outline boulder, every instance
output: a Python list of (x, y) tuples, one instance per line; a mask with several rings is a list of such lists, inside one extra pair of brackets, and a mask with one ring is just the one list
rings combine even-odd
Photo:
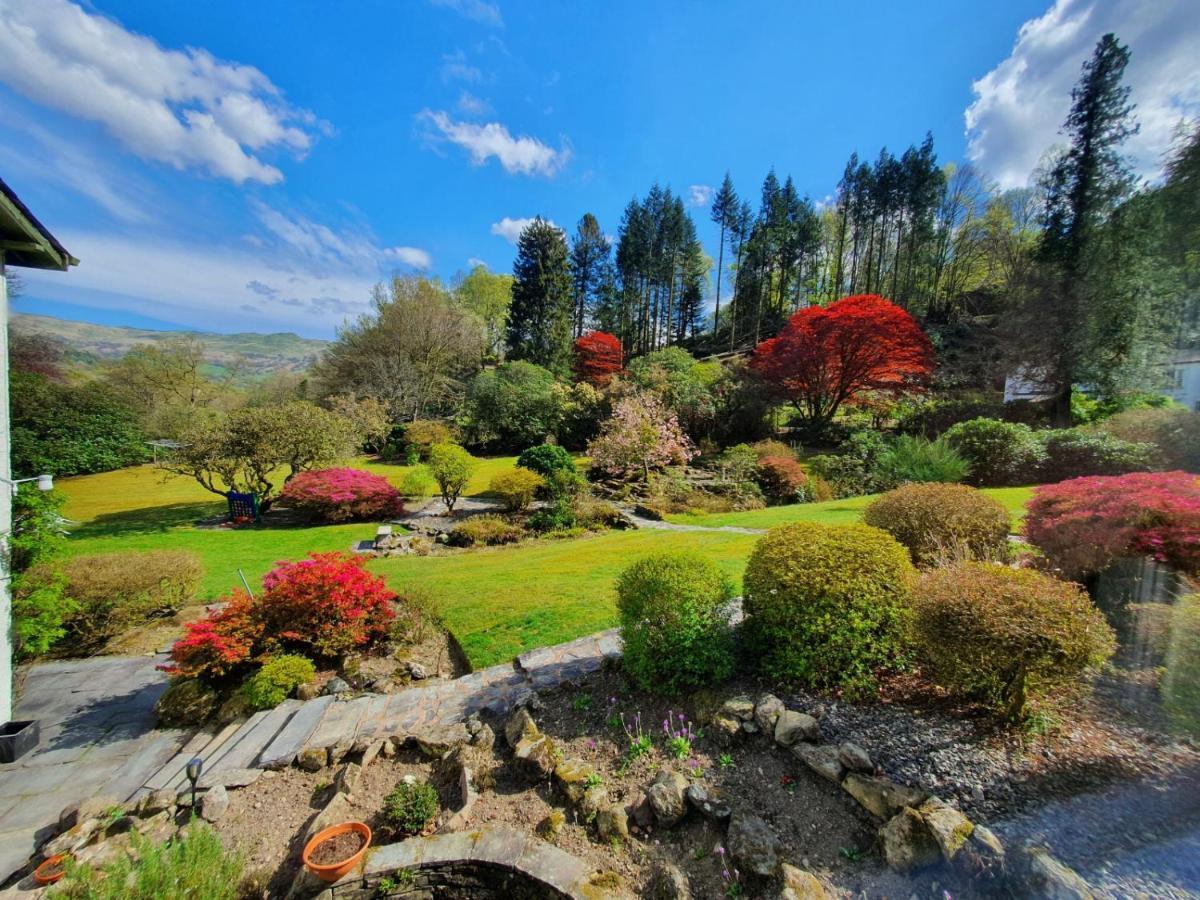
[(154, 708), (159, 724), (168, 727), (184, 727), (202, 724), (215, 713), (219, 705), (219, 697), (216, 691), (198, 679), (194, 678), (174, 679), (157, 701)]
[(761, 731), (767, 734), (772, 734), (777, 720), (785, 708), (783, 702), (777, 697), (771, 694), (767, 694), (760, 698), (754, 709), (753, 717), (755, 722)]
[(772, 877), (780, 868), (779, 852), (780, 848), (778, 839), (770, 827), (763, 819), (753, 814), (737, 811), (731, 817), (726, 838), (726, 845), (732, 858), (742, 870), (760, 877)]
[(647, 796), (659, 825), (666, 828), (672, 827), (684, 818), (687, 812), (686, 793), (688, 785), (687, 779), (678, 773), (662, 769), (656, 776), (647, 789)]
[(895, 783), (883, 777), (870, 776), (857, 773), (852, 773), (846, 776), (842, 784), (844, 789), (868, 811), (880, 819), (889, 819), (906, 806), (916, 808), (928, 798), (928, 792)]
[(880, 830), (879, 834), (885, 860), (892, 869), (902, 873), (908, 873), (938, 862), (940, 855), (938, 846), (926, 826), (923, 818), (917, 811), (909, 807), (905, 807), (888, 821)]
[(848, 771), (869, 774), (874, 772), (874, 765), (867, 751), (860, 746), (852, 742), (843, 742), (838, 749), (839, 760)]
[(519, 740), (514, 750), (514, 755), (520, 762), (525, 770), (539, 780), (549, 778), (558, 764), (560, 752), (552, 739), (539, 733), (534, 733)]
[(952, 861), (960, 849), (970, 838), (975, 826), (961, 811), (938, 798), (931, 798), (921, 805), (918, 809), (930, 833), (937, 843), (944, 858), (948, 861)]
[(218, 822), (228, 810), (229, 800), (227, 789), (221, 785), (217, 785), (204, 793), (199, 799), (199, 815), (208, 822)]
[(825, 900), (830, 896), (823, 884), (811, 873), (785, 863), (781, 867), (781, 874), (783, 885), (779, 895), (779, 900)]
[(774, 727), (774, 737), (777, 743), (788, 748), (801, 741), (815, 741), (820, 739), (820, 730), (817, 720), (810, 715), (790, 710), (784, 710), (779, 714)]
[(509, 746), (514, 749), (522, 739), (539, 733), (537, 726), (528, 710), (524, 708), (520, 708), (511, 715), (505, 724), (504, 731), (506, 740)]
[(731, 815), (731, 809), (729, 805), (712, 794), (701, 783), (693, 783), (688, 785), (685, 794), (688, 805), (694, 809), (708, 821), (722, 827), (727, 824)]
[(844, 772), (844, 768), (839, 760), (836, 748), (830, 745), (822, 745), (810, 744), (801, 742), (793, 745), (791, 751), (795, 757), (805, 763), (812, 771), (836, 784), (840, 784)]
[(629, 839), (628, 818), (624, 808), (619, 805), (610, 803), (603, 806), (597, 811), (595, 820), (598, 834), (602, 840), (611, 841), (617, 840), (622, 841)]
[(571, 803), (578, 803), (587, 789), (589, 779), (597, 775), (595, 768), (581, 759), (573, 758), (560, 762), (554, 769), (554, 778), (555, 782)]

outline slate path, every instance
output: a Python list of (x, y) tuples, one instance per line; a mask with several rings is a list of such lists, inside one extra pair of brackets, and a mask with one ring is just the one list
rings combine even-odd
[(13, 763), (0, 765), (0, 884), (24, 864), (39, 843), (55, 831), (62, 808), (103, 793), (122, 800), (131, 795), (174, 754), (187, 735), (175, 730), (154, 730), (153, 706), (166, 686), (165, 676), (154, 667), (165, 658), (142, 656), (74, 660), (33, 665), (23, 671), (24, 681), (13, 719), (36, 719), (40, 722), (41, 738), (37, 748)]

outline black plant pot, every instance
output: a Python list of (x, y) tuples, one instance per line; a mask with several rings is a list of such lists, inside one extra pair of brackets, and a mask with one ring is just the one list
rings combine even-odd
[(14, 721), (3, 723), (0, 727), (0, 763), (9, 763), (13, 762), (35, 747), (39, 741), (40, 733), (38, 721)]

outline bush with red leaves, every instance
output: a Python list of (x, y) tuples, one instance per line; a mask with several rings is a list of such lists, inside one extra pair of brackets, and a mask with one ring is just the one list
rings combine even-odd
[(365, 471), (348, 468), (329, 468), (299, 473), (287, 482), (280, 495), (280, 500), (290, 506), (310, 512), (328, 522), (338, 522), (395, 517), (403, 513), (402, 496), (385, 478)]
[(314, 658), (330, 658), (368, 644), (384, 635), (394, 614), (390, 604), (395, 598), (382, 579), (365, 570), (366, 558), (334, 552), (310, 554), (307, 559), (281, 563), (264, 578), (264, 590), (254, 598), (236, 589), (223, 609), (185, 627), (185, 635), (173, 646), (171, 663), (163, 669), (177, 675), (219, 677), (252, 660), (284, 652), (297, 652)]
[(622, 371), (624, 359), (622, 346), (620, 340), (610, 333), (599, 331), (592, 331), (578, 338), (574, 343), (575, 362), (574, 370), (579, 380), (586, 381), (600, 387), (607, 385), (614, 375)]
[(1119, 557), (1148, 556), (1190, 574), (1200, 573), (1200, 477), (1182, 471), (1159, 473), (1132, 473), (1127, 475), (1082, 477), (1036, 488), (1024, 521), (1024, 536), (1042, 551), (1048, 563), (1072, 579), (1082, 579), (1100, 572)]

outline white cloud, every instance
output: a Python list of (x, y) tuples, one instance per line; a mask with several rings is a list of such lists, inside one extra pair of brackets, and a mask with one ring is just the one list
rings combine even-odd
[(1004, 188), (1025, 185), (1046, 150), (1064, 139), (1058, 133), (1069, 110), (1071, 90), (1101, 35), (1112, 31), (1132, 52), (1125, 76), (1142, 130), (1124, 146), (1139, 174), (1150, 177), (1159, 174), (1163, 155), (1171, 145), (1181, 119), (1200, 115), (1200, 67), (1195, 63), (1200, 49), (1200, 20), (1193, 0), (1105, 0), (1057, 0), (1044, 15), (1023, 23), (1010, 56), (972, 85), (976, 98), (965, 114), (969, 158)]
[(430, 127), (428, 136), (433, 140), (447, 140), (467, 150), (473, 165), (482, 165), (494, 156), (507, 172), (554, 177), (571, 158), (570, 146), (565, 142), (559, 151), (530, 136), (513, 137), (504, 124), (495, 122), (483, 124), (455, 121), (446, 112), (424, 109), (417, 115), (417, 121)]
[[(534, 217), (516, 218), (505, 216), (498, 222), (491, 224), (490, 233), (501, 237), (510, 243), (516, 245), (520, 236), (524, 229), (534, 222)], [(558, 226), (552, 220), (544, 219), (546, 223), (557, 228)]]
[(694, 184), (689, 186), (689, 205), (696, 207), (708, 206), (711, 202), (714, 192), (713, 186), (704, 184)]
[(451, 9), (466, 18), (488, 27), (503, 28), (504, 24), (500, 9), (496, 3), (485, 0), (430, 0), (432, 5)]
[(431, 254), (424, 250), (418, 248), (401, 246), (390, 248), (385, 251), (385, 255), (396, 259), (403, 264), (412, 268), (423, 271), (431, 269), (433, 262)]
[(147, 37), (129, 32), (114, 21), (63, 0), (5, 0), (0, 5), (0, 81), (35, 102), (84, 120), (97, 122), (134, 154), (182, 169), (196, 168), (240, 184), (249, 180), (271, 184), (283, 180), (281, 171), (254, 154), (277, 147), (300, 155), (311, 146), (311, 128), (320, 127), (312, 113), (290, 107), (266, 74), (251, 66), (217, 60), (205, 49), (166, 50)]
[(466, 90), (460, 92), (457, 103), (458, 109), (466, 115), (477, 116), (482, 116), (488, 114), (492, 109), (489, 103), (485, 100), (477, 96)]
[(480, 83), (483, 79), (483, 74), (479, 68), (467, 62), (465, 54), (460, 49), (451, 54), (443, 55), (440, 71), (442, 80), (447, 83), (454, 81), (460, 81), (468, 83)]

